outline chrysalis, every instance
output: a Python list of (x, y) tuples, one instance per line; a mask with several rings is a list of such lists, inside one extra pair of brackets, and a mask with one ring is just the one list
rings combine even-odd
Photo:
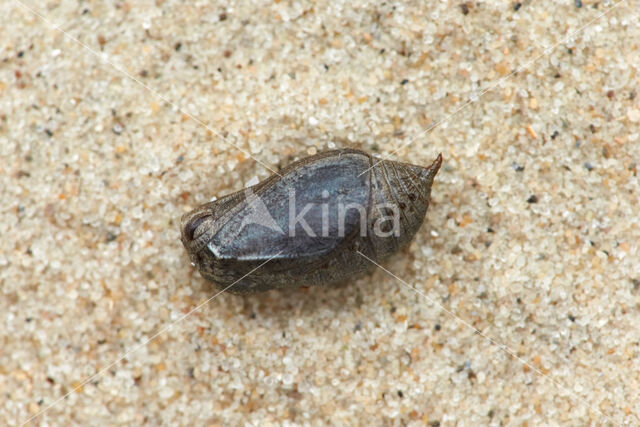
[(362, 255), (379, 263), (407, 245), (422, 224), (429, 204), (432, 183), (442, 163), (441, 154), (428, 168), (389, 160), (380, 160), (363, 151), (352, 149), (339, 149), (304, 158), (283, 169), (280, 176), (274, 175), (255, 185), (201, 206), (181, 218), (181, 239), (194, 264), (205, 278), (234, 293), (260, 292), (276, 288), (323, 285), (339, 282), (371, 269), (374, 265)]

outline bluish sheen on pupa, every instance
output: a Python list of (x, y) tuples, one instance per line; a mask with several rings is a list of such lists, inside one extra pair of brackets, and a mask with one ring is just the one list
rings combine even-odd
[(429, 203), (432, 184), (442, 162), (441, 154), (428, 168), (401, 162), (377, 159), (364, 151), (341, 148), (301, 159), (256, 185), (203, 205), (184, 215), (181, 222), (181, 239), (193, 263), (205, 278), (234, 293), (248, 293), (288, 287), (327, 285), (343, 281), (365, 272), (375, 266), (368, 258), (379, 263), (408, 245), (423, 222)]

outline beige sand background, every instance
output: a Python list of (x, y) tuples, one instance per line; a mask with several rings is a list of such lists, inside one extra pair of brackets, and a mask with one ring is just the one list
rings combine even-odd
[[(325, 1), (180, 2), (176, 1), (25, 1), (41, 18), (15, 0), (1, 0), (0, 33), (0, 424), (18, 424), (29, 419), (40, 425), (160, 425), (319, 424), (420, 425), (638, 425), (640, 421), (640, 246), (638, 161), (640, 157), (640, 5), (639, 1), (407, 2)], [(179, 239), (178, 218), (194, 206), (269, 176), (270, 171), (250, 157), (275, 170), (304, 155), (335, 147), (355, 147), (393, 158), (428, 165), (440, 151), (446, 159), (433, 190), (433, 204), (413, 245), (384, 266), (399, 279), (381, 270), (345, 286), (270, 293), (246, 297), (222, 294), (144, 346), (145, 341), (216, 293), (191, 266)]]

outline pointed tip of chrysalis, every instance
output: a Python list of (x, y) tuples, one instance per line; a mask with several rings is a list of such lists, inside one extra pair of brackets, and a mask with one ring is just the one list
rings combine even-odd
[(432, 185), (433, 181), (441, 166), (443, 160), (441, 152), (429, 167), (422, 167), (423, 172), (420, 175), (423, 181), (426, 185), (430, 187)]
[(406, 178), (408, 182), (414, 185), (418, 184), (416, 189), (421, 193), (423, 198), (429, 200), (431, 189), (434, 179), (442, 164), (443, 159), (440, 153), (430, 166), (423, 166), (406, 163), (401, 163), (402, 167), (398, 169), (402, 179)]
[(441, 167), (443, 158), (441, 153), (439, 153), (437, 157), (433, 162), (429, 168), (428, 168), (430, 177), (431, 176), (435, 176)]
[(428, 202), (431, 192), (431, 188), (433, 184), (435, 177), (441, 167), (443, 159), (441, 152), (429, 167), (422, 168), (422, 173), (420, 174), (421, 180), (426, 191), (426, 198)]

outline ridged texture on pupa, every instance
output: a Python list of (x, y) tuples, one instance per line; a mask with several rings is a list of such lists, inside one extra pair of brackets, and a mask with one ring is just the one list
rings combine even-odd
[[(237, 293), (259, 292), (275, 288), (322, 285), (338, 282), (371, 269), (373, 264), (359, 253), (380, 262), (407, 245), (422, 224), (428, 207), (432, 183), (442, 161), (441, 155), (428, 168), (394, 161), (381, 161), (360, 150), (342, 149), (322, 153), (299, 160), (281, 171), (281, 176), (274, 175), (255, 185), (199, 207), (182, 217), (182, 241), (196, 267), (205, 278), (224, 288), (236, 282), (227, 291)], [(399, 229), (397, 235), (389, 232), (390, 220), (383, 221), (394, 213), (392, 206), (397, 206)], [(352, 206), (361, 206), (366, 216)], [(289, 220), (301, 216), (304, 221)]]

